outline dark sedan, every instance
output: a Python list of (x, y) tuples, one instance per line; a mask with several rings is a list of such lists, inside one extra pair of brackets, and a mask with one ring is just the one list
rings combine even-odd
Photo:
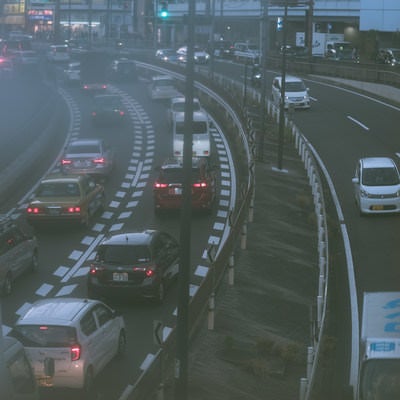
[(111, 94), (96, 95), (93, 100), (93, 106), (91, 114), (93, 124), (122, 124), (125, 120), (126, 114), (125, 109), (122, 103), (120, 96)]

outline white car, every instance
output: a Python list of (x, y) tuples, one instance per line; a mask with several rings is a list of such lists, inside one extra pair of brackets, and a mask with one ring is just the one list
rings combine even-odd
[[(197, 111), (193, 113), (193, 124), (192, 141), (193, 157), (206, 157), (210, 156), (210, 140), (209, 119), (208, 114), (204, 111)], [(183, 157), (183, 144), (185, 133), (184, 113), (176, 113), (173, 120), (173, 153), (174, 157)]]
[[(309, 90), (306, 86), (303, 80), (297, 77), (288, 75), (285, 78), (285, 93), (284, 106), (286, 110), (290, 107), (305, 109), (309, 109), (311, 105), (310, 100), (309, 94)], [(282, 77), (278, 76), (273, 79), (271, 96), (273, 103), (279, 108), (281, 96)]]
[(81, 79), (80, 78), (80, 62), (73, 62), (68, 64), (68, 66), (64, 71), (64, 79), (67, 84), (79, 84)]
[(116, 356), (121, 355), (125, 350), (126, 343), (125, 324), (123, 318), (112, 309), (100, 301), (87, 299), (58, 297), (39, 300), (32, 304), (17, 321), (9, 335), (14, 337), (22, 343), (32, 367), (39, 386), (46, 387), (80, 389), (88, 398), (93, 392), (94, 377)]
[(376, 213), (396, 213), (400, 212), (400, 177), (398, 169), (395, 163), (391, 158), (385, 157), (371, 157), (360, 159), (357, 164), (354, 176), (352, 180), (354, 188), (355, 200), (359, 208), (360, 215)]
[[(205, 50), (198, 46), (194, 46), (194, 63), (197, 64), (206, 64), (210, 61), (210, 56)], [(182, 63), (186, 63), (187, 59), (187, 46), (182, 46), (184, 47), (179, 48), (176, 52), (178, 56), (178, 61)]]
[[(185, 97), (183, 96), (178, 96), (180, 97), (175, 97), (170, 100), (170, 102), (169, 106), (167, 110), (167, 116), (168, 124), (172, 126), (173, 119), (175, 114), (180, 112), (183, 113), (185, 112)], [(202, 109), (200, 102), (198, 98), (193, 98), (193, 111), (201, 111)]]
[(181, 95), (181, 93), (176, 89), (174, 80), (171, 76), (167, 75), (156, 75), (158, 76), (153, 76), (150, 84), (149, 91), (149, 95), (152, 100), (167, 100)]

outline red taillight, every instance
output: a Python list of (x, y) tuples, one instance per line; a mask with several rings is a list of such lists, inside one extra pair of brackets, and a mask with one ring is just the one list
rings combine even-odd
[(100, 157), (100, 158), (93, 159), (92, 162), (96, 164), (104, 164), (105, 162), (105, 161), (104, 157)]
[(122, 116), (124, 116), (125, 115), (124, 111), (119, 111), (119, 115)]
[(72, 207), (68, 207), (67, 210), (68, 213), (79, 213), (81, 212), (81, 208), (78, 206), (70, 206)]
[(106, 89), (107, 87), (107, 85), (103, 84), (102, 87), (102, 89)]
[(147, 276), (145, 277), (150, 277), (154, 276), (155, 272), (155, 270), (154, 266), (149, 266), (145, 267), (133, 267), (133, 271), (136, 272), (142, 272)]
[(95, 117), (97, 115), (96, 112), (92, 112), (92, 116)]
[(154, 188), (158, 189), (161, 188), (167, 188), (168, 186), (168, 184), (166, 183), (161, 183), (157, 182), (154, 184)]
[(67, 159), (62, 159), (61, 162), (62, 165), (68, 165), (72, 164), (72, 161)]
[(76, 361), (80, 359), (81, 353), (81, 349), (80, 345), (73, 345), (70, 350), (71, 356), (71, 361)]
[(90, 267), (89, 272), (90, 275), (95, 275), (104, 270), (104, 267), (97, 265), (93, 265), (93, 263)]
[(40, 213), (40, 209), (37, 207), (28, 207), (26, 211), (27, 211), (28, 214), (36, 214)]
[(207, 182), (198, 182), (196, 183), (195, 184), (194, 182), (193, 187), (198, 188), (206, 188), (207, 186)]

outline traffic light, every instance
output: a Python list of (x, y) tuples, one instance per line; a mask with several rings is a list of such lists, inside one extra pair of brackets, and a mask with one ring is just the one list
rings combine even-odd
[(163, 20), (164, 19), (168, 18), (169, 14), (168, 9), (168, 3), (164, 1), (160, 3), (160, 16)]

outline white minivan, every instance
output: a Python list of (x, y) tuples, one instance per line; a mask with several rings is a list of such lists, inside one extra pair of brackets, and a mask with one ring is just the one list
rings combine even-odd
[[(206, 157), (210, 156), (210, 138), (209, 115), (204, 111), (195, 111), (193, 114), (193, 130), (192, 141), (193, 157)], [(185, 133), (185, 113), (175, 113), (174, 115), (172, 127), (173, 131), (173, 155), (176, 157), (183, 157), (183, 144)]]
[[(285, 94), (284, 105), (285, 109), (292, 107), (302, 109), (310, 109), (310, 103), (309, 90), (306, 86), (303, 80), (297, 77), (288, 75), (285, 78)], [(282, 76), (278, 76), (273, 79), (271, 97), (272, 97), (272, 101), (277, 108), (280, 104), (282, 85)]]

